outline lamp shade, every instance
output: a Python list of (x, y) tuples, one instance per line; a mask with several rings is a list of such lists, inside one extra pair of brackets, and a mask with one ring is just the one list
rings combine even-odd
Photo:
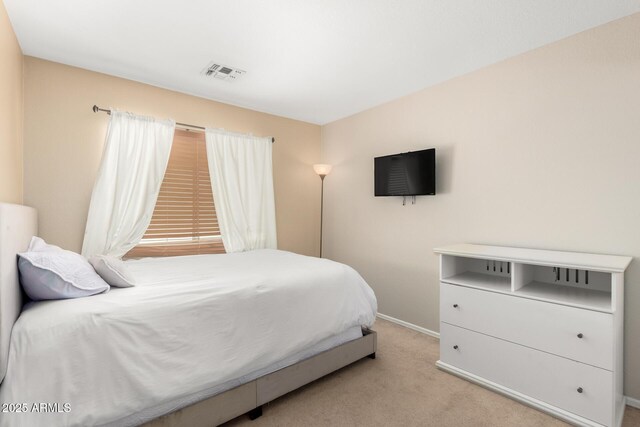
[(314, 164), (313, 166), (314, 170), (317, 174), (321, 176), (325, 176), (329, 174), (331, 172), (332, 166), (328, 164)]

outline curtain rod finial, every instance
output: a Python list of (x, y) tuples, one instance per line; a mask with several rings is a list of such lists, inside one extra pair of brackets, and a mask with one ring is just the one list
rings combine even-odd
[(99, 111), (99, 107), (96, 105), (95, 104), (92, 108), (93, 112), (96, 113)]

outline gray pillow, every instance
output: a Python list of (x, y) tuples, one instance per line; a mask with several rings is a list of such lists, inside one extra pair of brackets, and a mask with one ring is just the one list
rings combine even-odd
[(62, 249), (56, 246), (46, 244), (42, 239), (34, 236), (26, 253), (19, 253), (18, 265), (20, 273), (20, 282), (27, 295), (33, 300), (43, 300), (75, 298), (88, 296), (108, 291), (110, 287), (95, 271), (86, 258), (76, 253)]

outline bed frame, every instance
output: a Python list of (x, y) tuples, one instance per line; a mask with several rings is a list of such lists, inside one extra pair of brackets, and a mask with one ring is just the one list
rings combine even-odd
[[(365, 357), (374, 359), (377, 346), (377, 336), (375, 331), (363, 329), (363, 336), (271, 373), (191, 405), (184, 407), (146, 423), (146, 427), (191, 426), (207, 426), (218, 425), (247, 413), (252, 420), (262, 415), (263, 405), (281, 396)], [(0, 203), (0, 383), (4, 377), (7, 367), (11, 330), (22, 309), (22, 291), (18, 281), (17, 254), (26, 250), (33, 235), (37, 235), (37, 214), (35, 209), (20, 205)]]

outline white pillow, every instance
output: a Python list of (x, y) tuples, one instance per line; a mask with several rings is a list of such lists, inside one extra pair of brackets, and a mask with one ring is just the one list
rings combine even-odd
[(52, 250), (62, 250), (60, 247), (46, 243), (43, 239), (36, 236), (33, 236), (27, 249), (27, 252), (43, 251)]
[(89, 259), (89, 263), (93, 266), (95, 270), (110, 286), (117, 287), (131, 287), (135, 286), (134, 282), (127, 270), (124, 262), (118, 258), (110, 256), (104, 256), (100, 255), (98, 256), (94, 256)]
[(75, 298), (88, 296), (108, 291), (110, 287), (94, 270), (87, 260), (79, 254), (65, 250), (53, 245), (48, 245), (43, 239), (33, 236), (27, 252), (18, 254), (19, 258), (18, 264), (20, 273), (20, 281), (27, 295), (33, 300), (41, 300)]

